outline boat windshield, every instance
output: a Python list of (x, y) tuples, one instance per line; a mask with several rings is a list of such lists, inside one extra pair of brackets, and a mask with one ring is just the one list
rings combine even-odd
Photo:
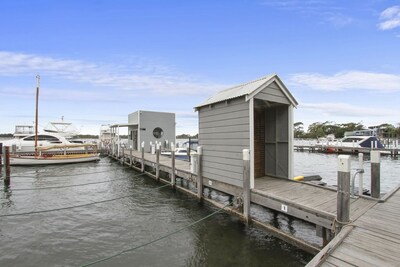
[(364, 139), (365, 138), (359, 137), (350, 137), (342, 139), (342, 142), (347, 142), (352, 143), (354, 140), (354, 142), (358, 142)]
[[(38, 141), (48, 141), (54, 143), (61, 143), (61, 142), (57, 137), (49, 135), (38, 135)], [(33, 135), (25, 138), (22, 140), (29, 141), (35, 141), (35, 135)]]

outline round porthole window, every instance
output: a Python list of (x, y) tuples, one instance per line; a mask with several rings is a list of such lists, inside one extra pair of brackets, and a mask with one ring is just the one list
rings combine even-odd
[(163, 131), (160, 127), (156, 127), (153, 131), (153, 136), (158, 139), (162, 137), (163, 135)]

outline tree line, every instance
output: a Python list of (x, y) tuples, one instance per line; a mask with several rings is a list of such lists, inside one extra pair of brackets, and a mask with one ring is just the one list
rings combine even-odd
[(354, 122), (338, 124), (330, 121), (324, 122), (315, 122), (309, 125), (307, 131), (304, 130), (304, 125), (302, 122), (298, 122), (294, 123), (294, 138), (312, 138), (314, 139), (327, 136), (327, 135), (332, 134), (337, 138), (341, 138), (344, 137), (345, 132), (358, 131), (356, 130), (378, 129), (379, 137), (388, 138), (400, 138), (400, 122), (395, 127), (393, 124), (385, 123), (376, 126), (368, 127), (365, 126), (361, 123), (354, 123)]

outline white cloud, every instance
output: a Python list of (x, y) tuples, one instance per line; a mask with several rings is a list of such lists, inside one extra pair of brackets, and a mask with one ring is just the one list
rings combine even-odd
[(152, 93), (168, 95), (179, 94), (209, 94), (226, 87), (225, 85), (202, 82), (187, 75), (179, 73), (175, 73), (173, 70), (167, 71), (165, 67), (152, 65), (148, 66), (141, 66), (139, 71), (138, 66), (125, 66), (121, 65), (111, 66), (95, 64), (79, 60), (63, 59), (29, 54), (0, 51), (0, 76), (33, 75), (37, 73), (43, 76), (47, 75), (93, 85), (111, 87), (121, 90), (130, 90), (140, 92)]
[(314, 73), (302, 73), (291, 75), (288, 82), (295, 86), (301, 86), (316, 90), (329, 91), (356, 90), (385, 91), (389, 92), (400, 91), (400, 75), (393, 74), (379, 73), (356, 71), (348, 71), (346, 72), (340, 72), (331, 76)]
[(341, 28), (346, 26), (352, 23), (353, 22), (353, 18), (346, 16), (342, 14), (332, 14), (327, 16), (326, 21), (332, 25), (336, 28)]
[(354, 19), (348, 15), (342, 14), (347, 10), (333, 1), (309, 0), (268, 0), (261, 3), (261, 5), (271, 7), (279, 10), (286, 11), (294, 12), (303, 16), (307, 17), (311, 17), (313, 21), (318, 20), (322, 23), (331, 25), (336, 28), (341, 28), (349, 25), (353, 23)]
[(380, 30), (388, 30), (400, 27), (400, 6), (393, 6), (386, 9), (382, 12), (381, 11), (380, 18), (381, 22), (377, 25)]
[(385, 117), (391, 115), (393, 115), (393, 111), (389, 110), (381, 109), (378, 110), (369, 108), (356, 106), (345, 103), (305, 103), (299, 105), (299, 109), (306, 109), (321, 112), (325, 115), (331, 116), (342, 117), (359, 117), (363, 118), (368, 117)]

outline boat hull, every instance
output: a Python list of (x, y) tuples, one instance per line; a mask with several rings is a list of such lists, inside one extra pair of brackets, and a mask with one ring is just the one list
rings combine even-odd
[(57, 155), (45, 157), (38, 157), (30, 156), (10, 157), (10, 165), (23, 165), (27, 166), (34, 165), (44, 165), (63, 164), (78, 163), (96, 161), (100, 160), (100, 154), (95, 154), (72, 155)]

